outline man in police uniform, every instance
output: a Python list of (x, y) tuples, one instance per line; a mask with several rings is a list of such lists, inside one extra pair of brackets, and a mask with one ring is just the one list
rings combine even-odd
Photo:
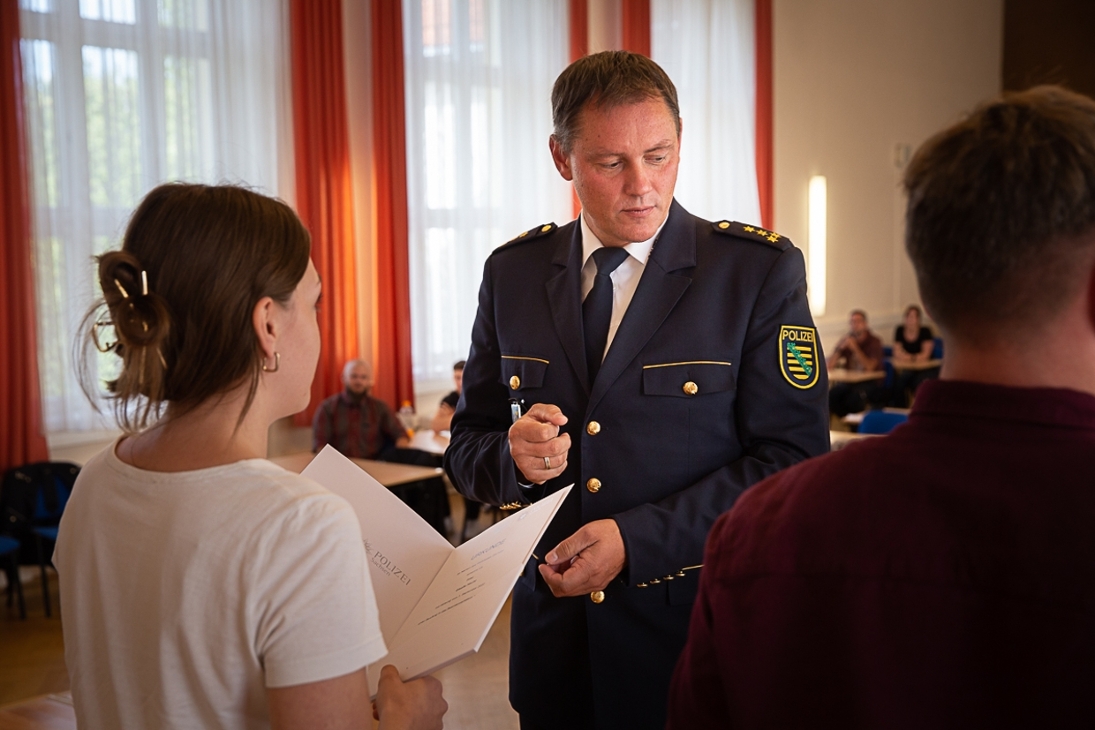
[(445, 467), (458, 490), (481, 501), (513, 508), (575, 483), (513, 591), (510, 698), (524, 728), (662, 727), (669, 677), (684, 642), (707, 531), (748, 486), (788, 465), (828, 450), (826, 387), (822, 355), (808, 307), (802, 255), (783, 236), (752, 226), (699, 220), (673, 201), (680, 140), (679, 109), (673, 84), (658, 65), (638, 54), (608, 51), (575, 61), (557, 80), (552, 95), (555, 130), (549, 142), (558, 172), (573, 183), (584, 210), (578, 222), (537, 227), (495, 251), (486, 263), (461, 404), (455, 415)]

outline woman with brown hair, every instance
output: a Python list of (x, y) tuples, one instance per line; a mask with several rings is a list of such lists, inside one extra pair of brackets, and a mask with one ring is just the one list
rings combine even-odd
[[(931, 330), (922, 323), (922, 310), (917, 304), (910, 304), (904, 312), (903, 323), (895, 328), (893, 352), (892, 358), (895, 365), (925, 363), (931, 359), (935, 343)], [(911, 368), (903, 369), (899, 367), (892, 392), (891, 405), (898, 407), (908, 407), (910, 400), (921, 383), (926, 380), (938, 377), (940, 368), (915, 369)]]
[[(265, 461), (269, 425), (307, 406), (321, 342), (315, 313), (322, 285), (309, 256), (309, 236), (288, 205), (238, 187), (168, 184), (152, 190), (133, 214), (121, 249), (97, 258), (103, 300), (87, 319), (88, 338), (100, 350), (120, 357), (118, 375), (106, 384), (124, 435), (83, 467), (61, 525), (54, 558), (60, 576), (66, 655), (78, 721), (82, 727), (138, 728), (161, 727), (283, 728), (368, 726), (370, 707), (365, 666), (386, 654), (358, 523), (349, 505), (315, 483)], [(440, 727), (446, 706), (435, 678), (402, 683), (393, 667), (384, 667), (375, 710), (382, 727)]]

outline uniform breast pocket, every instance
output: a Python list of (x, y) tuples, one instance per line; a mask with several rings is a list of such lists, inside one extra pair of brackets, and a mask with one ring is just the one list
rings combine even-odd
[(728, 361), (684, 361), (680, 362), (647, 364), (643, 366), (643, 393), (647, 395), (686, 398), (694, 398), (717, 393), (723, 393), (734, 390), (735, 386), (732, 364)]
[(502, 383), (509, 388), (512, 396), (519, 397), (524, 390), (537, 389), (543, 387), (549, 362), (548, 360), (534, 357), (519, 355), (502, 355), (500, 371)]

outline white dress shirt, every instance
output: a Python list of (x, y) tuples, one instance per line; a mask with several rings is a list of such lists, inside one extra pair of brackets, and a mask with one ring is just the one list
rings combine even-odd
[[(652, 248), (665, 223), (664, 220), (653, 236), (646, 241), (627, 244), (624, 248), (630, 256), (609, 275), (613, 285), (613, 306), (605, 350), (607, 354), (617, 330), (628, 308), (636, 290)], [(593, 287), (596, 274), (596, 265), (592, 260), (593, 251), (604, 246), (587, 224), (584, 215), (580, 217), (583, 251), (583, 262), (581, 288), (582, 301)]]

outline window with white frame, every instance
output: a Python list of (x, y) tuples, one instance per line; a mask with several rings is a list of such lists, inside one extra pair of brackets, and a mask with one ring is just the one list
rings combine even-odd
[(652, 32), (652, 58), (664, 68), (677, 87), (682, 121), (681, 159), (675, 197), (691, 213), (710, 220), (728, 219), (760, 224), (760, 216), (756, 169), (755, 99), (756, 94), (755, 0), (651, 0)]
[(573, 217), (570, 187), (555, 170), (547, 147), (552, 128), (550, 94), (554, 80), (568, 63), (567, 0), (403, 0), (411, 291), (414, 379), (421, 389), (450, 384), (453, 363), (467, 356), (484, 261), (494, 248), (544, 221), (567, 222)]
[[(112, 426), (85, 399), (76, 380), (74, 359), (79, 324), (94, 298), (95, 255), (119, 245), (128, 215), (148, 190), (165, 181), (245, 184), (272, 195), (285, 190), (285, 150), (289, 140), (286, 4), (281, 0), (20, 0), (27, 125), (30, 132), (39, 361), (44, 421), (48, 432), (88, 431)], [(116, 358), (106, 357), (91, 365), (108, 369)], [(110, 377), (109, 369), (98, 373), (98, 378)]]

